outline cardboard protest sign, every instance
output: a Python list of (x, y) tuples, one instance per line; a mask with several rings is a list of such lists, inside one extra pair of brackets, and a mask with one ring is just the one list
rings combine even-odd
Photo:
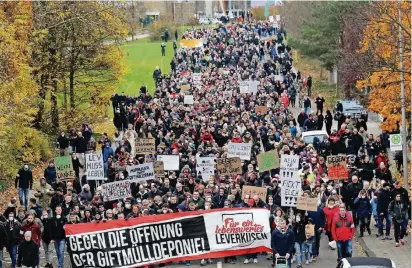
[(276, 21), (278, 21), (279, 22), (281, 18), (280, 15), (276, 15)]
[(226, 100), (230, 100), (230, 99), (232, 96), (232, 91), (224, 91), (223, 94), (223, 98)]
[(164, 164), (164, 170), (170, 171), (179, 170), (179, 155), (157, 155), (157, 161), (162, 161)]
[(318, 203), (318, 198), (313, 198), (301, 196), (298, 197), (297, 205), (296, 207), (301, 210), (310, 211), (317, 211)]
[(315, 232), (314, 227), (316, 227), (312, 224), (307, 224), (305, 227), (305, 235), (310, 236), (314, 236), (315, 234)]
[(299, 166), (299, 156), (291, 155), (281, 155), (280, 164), (280, 169), (281, 191), (281, 205), (283, 206), (296, 207), (297, 203), (298, 197), (301, 191), (301, 180), (298, 175), (297, 171)]
[(249, 89), (248, 87), (249, 93), (253, 93), (256, 94), (257, 92), (257, 86), (261, 83), (258, 81), (248, 81), (249, 85)]
[(187, 84), (183, 84), (185, 85), (181, 85), (180, 88), (182, 91), (189, 91), (190, 90), (190, 86)]
[(154, 164), (154, 170), (155, 174), (159, 177), (165, 177), (164, 163), (161, 161), (155, 161)]
[(215, 158), (213, 157), (196, 157), (196, 172), (197, 176), (202, 176), (203, 181), (206, 182), (210, 179), (210, 177), (214, 175), (215, 167)]
[(134, 182), (139, 182), (144, 181), (151, 180), (155, 179), (153, 163), (149, 162), (150, 163), (145, 163), (137, 165), (131, 166), (127, 166), (128, 178), (129, 181)]
[(269, 20), (270, 22), (274, 22), (274, 17), (273, 16), (269, 16)]
[(228, 148), (227, 157), (230, 158), (238, 157), (243, 160), (250, 160), (251, 150), (251, 144), (247, 143), (229, 143)]
[(227, 175), (231, 176), (235, 175), (242, 174), (241, 163), (241, 159), (239, 158), (220, 158), (216, 159), (216, 168), (218, 171), (220, 175)]
[(238, 81), (239, 89), (240, 89), (240, 93), (249, 93), (249, 85), (248, 81)]
[(126, 221), (114, 220), (99, 224), (93, 223), (67, 224), (65, 228), (66, 240), (72, 263), (72, 268), (91, 267), (110, 268), (115, 267), (143, 267), (163, 263), (184, 261), (202, 258), (220, 258), (229, 256), (250, 254), (270, 250), (271, 234), (269, 223), (270, 210), (248, 208), (238, 209), (234, 208), (226, 210), (202, 210), (194, 212), (154, 215), (145, 216)]
[(348, 173), (346, 165), (346, 155), (340, 154), (341, 155), (337, 155), (327, 156), (327, 160), (326, 165), (327, 165), (328, 175), (329, 179), (335, 180), (336, 179), (344, 179), (348, 177)]
[(267, 190), (268, 189), (263, 187), (249, 186), (243, 186), (242, 191), (242, 201), (247, 193), (250, 197), (251, 198), (253, 198), (254, 195), (256, 195), (264, 202), (266, 202)]
[(103, 201), (110, 201), (115, 200), (132, 197), (130, 185), (132, 183), (128, 180), (120, 180), (122, 181), (118, 181), (110, 183), (105, 183), (101, 185), (102, 189), (102, 195)]
[(71, 156), (64, 156), (60, 157), (56, 157), (55, 160), (56, 175), (57, 179), (61, 180), (70, 179), (74, 179), (75, 177), (75, 173), (73, 169), (72, 160)]
[(259, 172), (269, 171), (272, 169), (279, 168), (279, 158), (277, 150), (274, 150), (270, 151), (263, 153), (257, 155), (257, 159), (259, 168)]
[(258, 113), (266, 115), (269, 109), (268, 107), (264, 106), (255, 106), (255, 112)]
[(86, 154), (86, 163), (85, 167), (86, 173), (86, 179), (89, 180), (104, 180), (104, 171), (103, 158), (102, 154)]
[(155, 139), (153, 138), (139, 138), (141, 139), (136, 139), (135, 143), (136, 153), (139, 154), (151, 154), (155, 153)]
[(200, 84), (201, 84), (202, 74), (200, 73), (193, 73), (192, 76), (193, 84), (197, 85)]
[(190, 105), (194, 104), (194, 99), (193, 95), (185, 95), (184, 98), (184, 104), (186, 104)]
[(282, 75), (275, 75), (274, 78), (275, 81), (281, 81), (282, 82), (284, 80)]

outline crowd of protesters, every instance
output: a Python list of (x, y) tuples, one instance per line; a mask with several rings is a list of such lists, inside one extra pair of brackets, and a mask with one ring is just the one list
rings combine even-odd
[[(388, 132), (376, 137), (367, 133), (367, 123), (339, 117), (339, 129), (332, 129), (334, 117), (328, 108), (324, 114), (325, 99), (319, 94), (313, 101), (317, 111), (311, 107), (312, 79), (292, 70), (293, 50), (284, 43), (284, 30), (269, 22), (252, 21), (226, 25), (215, 28), (190, 29), (184, 32), (183, 39), (203, 39), (203, 48), (176, 48), (169, 75), (156, 68), (153, 74), (156, 88), (152, 95), (144, 84), (135, 97), (113, 94), (112, 101), (116, 131), (112, 136), (105, 133), (101, 139), (95, 140), (92, 128), (86, 122), (79, 130), (73, 129), (68, 134), (63, 132), (57, 139), (60, 155), (71, 154), (76, 178), (71, 183), (57, 180), (53, 160), (47, 167), (38, 187), (33, 190), (33, 176), (27, 164), (17, 173), (16, 186), (19, 190), (19, 202), (14, 197), (0, 220), (0, 247), (6, 247), (11, 257), (12, 267), (21, 266), (34, 267), (39, 264), (39, 247), (43, 247), (47, 267), (53, 267), (50, 253), (52, 240), (58, 259), (58, 268), (64, 268), (65, 235), (64, 225), (141, 217), (149, 215), (221, 208), (244, 207), (258, 207), (270, 210), (270, 223), (272, 231), (272, 253), (267, 256), (275, 262), (284, 257), (289, 265), (296, 260), (298, 267), (315, 261), (320, 255), (320, 241), (322, 233), (327, 234), (332, 249), (337, 248), (338, 259), (352, 255), (352, 239), (357, 227), (361, 237), (365, 232), (372, 233), (371, 218), (376, 222), (379, 239), (391, 239), (390, 232), (393, 221), (396, 246), (403, 245), (410, 212), (410, 200), (407, 192), (392, 176), (386, 154), (389, 144)], [(127, 166), (155, 160), (157, 154), (180, 155), (179, 171), (168, 171), (154, 180), (132, 185), (132, 198), (107, 202), (101, 200), (101, 186), (81, 175), (84, 167), (84, 153), (102, 150), (106, 182), (128, 179)], [(259, 153), (276, 149), (280, 155), (300, 155), (299, 174), (302, 181), (302, 194), (320, 199), (318, 211), (303, 211), (281, 205), (279, 169), (259, 173), (256, 157)], [(196, 175), (196, 156), (211, 156), (224, 159), (227, 155), (227, 144), (231, 143), (248, 143), (252, 145), (250, 161), (242, 161), (242, 173), (232, 176), (222, 176), (217, 172), (206, 181)], [(329, 180), (325, 161), (328, 155), (348, 154), (348, 177), (340, 181)], [(139, 138), (155, 138), (156, 155), (139, 154), (134, 141)], [(311, 144), (306, 144), (301, 137), (302, 132), (322, 129), (324, 123), (329, 135)], [(257, 196), (242, 195), (242, 188), (247, 185), (267, 188), (267, 200), (262, 200)], [(243, 80), (259, 80), (257, 93), (252, 94), (240, 93), (237, 83)], [(234, 264), (241, 259), (245, 264), (258, 261), (256, 253), (251, 255), (225, 258), (226, 262)], [(295, 115), (290, 111), (299, 95), (298, 104), (303, 110)], [(316, 226), (313, 237), (304, 232), (307, 223)], [(193, 105), (184, 104), (184, 97), (188, 94), (195, 96)], [(202, 73), (201, 83), (195, 84), (192, 79), (192, 73)], [(255, 106), (266, 106), (269, 111), (264, 114), (255, 111)], [(209, 259), (201, 261), (201, 266), (213, 262)], [(29, 198), (29, 190), (34, 192), (34, 198)]]

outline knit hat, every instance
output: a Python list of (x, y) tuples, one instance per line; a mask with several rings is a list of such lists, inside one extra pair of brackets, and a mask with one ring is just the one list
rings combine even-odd
[(32, 232), (30, 231), (26, 231), (24, 234), (25, 237), (32, 237)]

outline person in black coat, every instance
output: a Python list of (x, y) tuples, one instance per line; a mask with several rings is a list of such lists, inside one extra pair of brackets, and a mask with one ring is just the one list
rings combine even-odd
[(356, 211), (357, 213), (356, 207), (354, 204), (355, 199), (359, 196), (360, 191), (363, 189), (363, 185), (359, 181), (358, 176), (354, 175), (352, 177), (352, 182), (347, 185), (344, 191), (344, 198), (347, 204), (347, 209), (352, 211), (352, 214), (355, 225), (357, 226), (359, 222), (357, 215)]
[(19, 244), (21, 239), (20, 232), (21, 226), (20, 222), (16, 219), (14, 213), (10, 212), (8, 216), (8, 220), (4, 223), (7, 233), (7, 238), (8, 236), (7, 244), (6, 248), (10, 255), (11, 260), (12, 264), (10, 265), (15, 266), (17, 262), (17, 248)]
[[(388, 212), (388, 208), (391, 201), (392, 201), (390, 189), (390, 184), (386, 182), (383, 184), (383, 188), (379, 191), (378, 196), (377, 204), (378, 222), (378, 229), (381, 240), (388, 239), (389, 239), (390, 231), (391, 227), (390, 220)], [(383, 220), (387, 221), (386, 222), (386, 238), (384, 237), (383, 230)]]
[(303, 132), (303, 129), (305, 121), (308, 119), (308, 115), (305, 112), (303, 108), (300, 114), (299, 114), (297, 118), (298, 122), (301, 132)]
[(324, 118), (323, 114), (319, 111), (317, 113), (317, 130), (322, 130), (323, 128)]
[(329, 136), (331, 134), (331, 130), (333, 123), (333, 117), (329, 109), (327, 109), (326, 112), (325, 119), (324, 117), (325, 122), (326, 130)]
[(60, 156), (65, 156), (66, 154), (67, 149), (69, 146), (69, 139), (66, 137), (65, 132), (61, 132), (61, 134), (57, 139), (57, 145), (60, 151)]
[(52, 220), (49, 216), (47, 210), (43, 210), (42, 213), (41, 219), (43, 226), (42, 238), (41, 239), (42, 245), (45, 252), (45, 255), (46, 267), (50, 267), (52, 260), (50, 256), (51, 251), (50, 247), (50, 243), (52, 239), (52, 224), (53, 224)]
[(295, 237), (295, 241), (296, 259), (298, 267), (301, 267), (302, 265), (303, 244), (305, 240), (306, 241), (305, 227), (306, 223), (304, 219), (300, 213), (299, 212), (296, 216), (295, 221), (292, 226), (292, 229), (294, 233)]
[(391, 196), (393, 200), (394, 200), (397, 194), (400, 194), (401, 196), (401, 200), (404, 202), (402, 203), (408, 204), (409, 202), (409, 197), (408, 192), (405, 188), (401, 186), (399, 181), (397, 181), (394, 183), (394, 187), (391, 192)]
[(323, 113), (323, 106), (325, 102), (325, 99), (319, 94), (317, 98), (316, 97), (315, 101), (317, 108), (317, 112)]
[(24, 234), (24, 241), (21, 242), (19, 246), (18, 252), (18, 256), (17, 265), (19, 267), (23, 266), (33, 268), (37, 267), (39, 260), (39, 245), (33, 241), (31, 231), (26, 231)]
[(82, 133), (79, 132), (75, 143), (75, 147), (74, 151), (79, 154), (84, 154), (87, 150), (87, 144), (88, 142), (86, 138), (84, 137), (83, 137)]
[[(3, 255), (3, 248), (6, 247), (7, 247), (8, 240), (8, 236), (5, 225), (5, 222), (0, 222), (0, 252), (0, 257), (4, 256)], [(2, 261), (2, 257), (0, 260), (1, 261)]]
[(363, 143), (363, 137), (358, 133), (358, 129), (355, 128), (351, 136), (353, 151), (354, 149), (355, 154), (358, 154), (359, 149), (362, 147)]
[(72, 163), (73, 169), (75, 172), (76, 178), (79, 178), (79, 169), (82, 168), (83, 170), (84, 166), (80, 163), (79, 158), (77, 158), (77, 156), (75, 152), (73, 152), (72, 155)]
[(16, 174), (15, 183), (15, 187), (18, 188), (20, 205), (24, 205), (26, 210), (27, 210), (29, 194), (29, 189), (31, 190), (33, 186), (33, 177), (32, 172), (29, 168), (28, 164), (25, 164), (23, 168), (19, 170), (17, 176)]

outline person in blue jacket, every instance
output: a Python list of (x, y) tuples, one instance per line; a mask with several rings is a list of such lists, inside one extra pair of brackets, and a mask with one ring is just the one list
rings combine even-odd
[(277, 259), (281, 257), (287, 258), (288, 267), (291, 267), (291, 260), (294, 247), (295, 243), (295, 236), (293, 230), (288, 228), (286, 223), (286, 219), (282, 217), (279, 221), (279, 223), (276, 227), (272, 234), (271, 245), (273, 253), (273, 263), (275, 264)]
[(314, 242), (312, 247), (313, 261), (315, 261), (319, 255), (320, 240), (321, 236), (322, 233), (325, 226), (325, 222), (326, 220), (324, 212), (322, 207), (319, 204), (317, 211), (308, 211), (306, 215), (307, 217), (312, 219), (315, 226), (315, 242)]
[(371, 234), (370, 225), (370, 220), (372, 213), (372, 206), (365, 190), (363, 188), (359, 193), (358, 197), (354, 200), (354, 205), (357, 207), (356, 212), (360, 222), (360, 236), (358, 237), (363, 237), (365, 226), (369, 235)]

